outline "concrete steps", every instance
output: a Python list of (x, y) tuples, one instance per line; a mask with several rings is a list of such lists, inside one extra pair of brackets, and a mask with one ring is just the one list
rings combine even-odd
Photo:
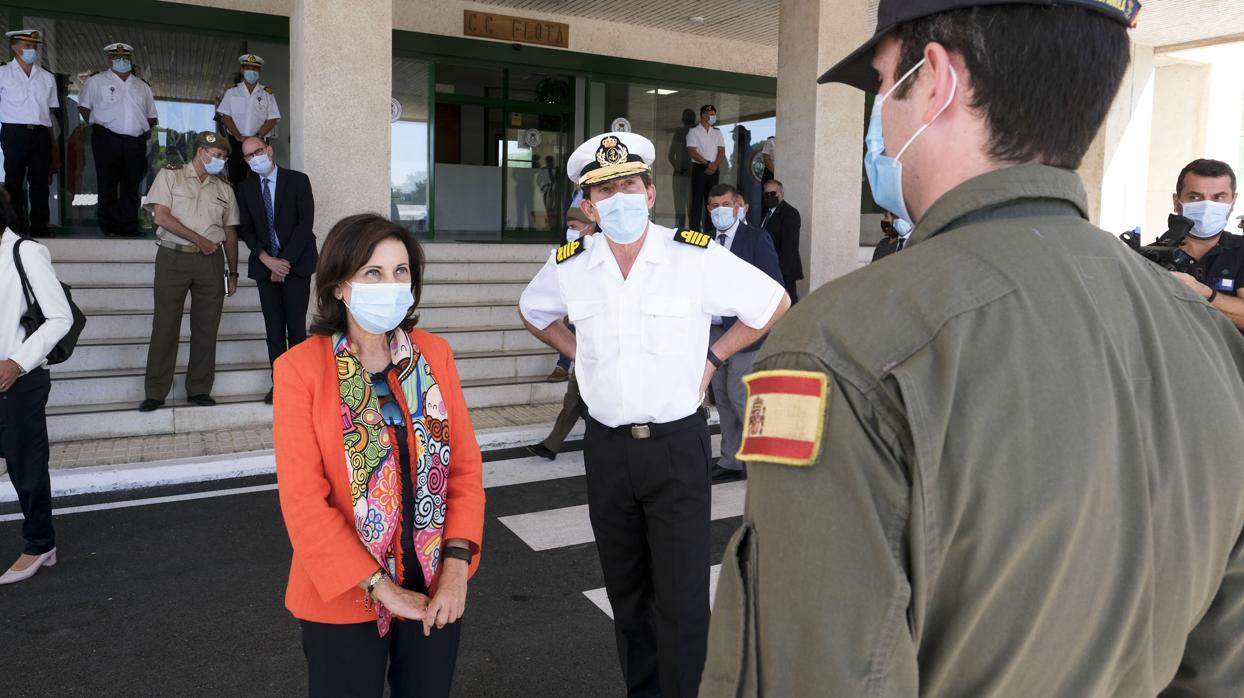
[[(166, 407), (150, 414), (135, 411), (144, 396), (143, 383), (152, 316), (155, 245), (150, 241), (104, 240), (49, 240), (49, 246), (60, 279), (74, 287), (74, 297), (89, 319), (72, 360), (52, 368), (55, 380), (49, 403), (49, 432), (55, 441), (240, 428), (271, 420), (271, 408), (261, 402), (271, 383), (257, 290), (242, 264), (238, 294), (226, 301), (217, 342), (217, 369), (213, 396), (220, 405), (204, 409), (185, 403), (184, 373), (189, 351), (189, 316), (183, 316), (176, 374)], [(427, 259), (419, 325), (449, 340), (470, 407), (496, 407), (560, 401), (566, 385), (544, 383), (556, 355), (523, 329), (517, 314), (517, 296), (549, 256), (549, 245), (446, 243), (424, 244)], [(245, 260), (249, 253), (243, 245), (239, 255)]]

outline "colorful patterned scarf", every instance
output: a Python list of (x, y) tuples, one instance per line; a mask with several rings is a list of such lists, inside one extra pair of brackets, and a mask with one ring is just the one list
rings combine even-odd
[[(398, 584), (404, 577), (410, 561), (398, 561), (402, 509), (399, 452), (393, 440), (395, 431), (384, 423), (370, 375), (359, 361), (357, 345), (343, 334), (333, 337), (340, 392), (345, 453), (356, 525), (362, 543)], [(389, 345), (394, 371), (411, 418), (407, 421), (414, 435), (414, 446), (410, 455), (414, 471), (413, 491), (415, 496), (413, 530), (414, 548), (426, 588), (430, 589), (439, 566), (446, 507), (446, 492), (450, 457), (448, 413), (437, 382), (426, 360), (406, 332), (395, 331)], [(393, 615), (377, 602), (379, 635), (386, 635)]]

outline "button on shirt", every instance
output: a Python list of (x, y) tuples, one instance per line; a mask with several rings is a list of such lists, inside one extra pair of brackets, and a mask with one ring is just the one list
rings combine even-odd
[(717, 127), (711, 127), (706, 131), (702, 124), (697, 124), (688, 131), (686, 138), (687, 147), (692, 148), (704, 159), (711, 163), (716, 160), (719, 148), (725, 148), (725, 141), (722, 132)]
[(47, 320), (28, 338), (20, 324), (20, 318), (28, 308), (18, 272), (13, 260), (13, 248), (19, 236), (7, 228), (0, 237), (0, 360), (11, 359), (28, 373), (46, 364), (46, 356), (69, 330), (72, 324), (71, 311), (64, 292), (54, 272), (49, 252), (45, 246), (33, 241), (23, 242), (20, 249), (23, 265), (34, 295)]
[(150, 129), (149, 120), (158, 116), (151, 88), (146, 82), (131, 74), (124, 80), (111, 69), (97, 74), (88, 79), (79, 98), (79, 105), (90, 110), (90, 124), (101, 126), (115, 133), (128, 136), (138, 136)]
[(18, 60), (14, 59), (0, 67), (0, 123), (19, 124), (32, 124), (51, 127), (50, 109), (59, 107), (54, 79), (51, 74), (37, 65), (33, 66), (29, 75), (19, 66)]
[[(728, 229), (724, 231), (716, 231), (715, 240), (727, 250), (731, 250), (734, 237), (739, 225), (737, 221)], [(712, 325), (722, 325), (722, 319), (718, 314), (712, 317)]]
[[(172, 215), (182, 224), (213, 242), (220, 243), (225, 242), (225, 226), (235, 226), (239, 224), (240, 214), (232, 187), (218, 176), (207, 176), (201, 183), (192, 164), (175, 169), (160, 169), (148, 192), (144, 206), (151, 210), (156, 203), (169, 208)], [(161, 240), (181, 245), (189, 245), (188, 241), (168, 231), (162, 227), (157, 227), (157, 237)]]
[(260, 83), (255, 84), (254, 90), (249, 90), (244, 81), (226, 91), (216, 112), (231, 117), (242, 135), (247, 137), (256, 135), (263, 124), (268, 120), (281, 118), (275, 97)]
[(698, 409), (701, 397), (699, 393), (709, 342), (709, 324), (712, 315), (736, 316), (749, 327), (763, 328), (777, 308), (784, 293), (782, 286), (714, 241), (705, 249), (675, 241), (673, 229), (650, 224), (645, 241), (628, 277), (624, 280), (607, 240), (559, 265), (555, 253), (523, 292), (519, 305), (524, 318), (539, 330), (566, 316), (575, 325), (577, 340), (576, 370), (580, 390), (591, 417), (608, 426), (669, 422), (686, 417)]

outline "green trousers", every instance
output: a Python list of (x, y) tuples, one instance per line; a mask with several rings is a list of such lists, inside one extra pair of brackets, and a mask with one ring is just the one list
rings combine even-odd
[(563, 402), (563, 406), (557, 417), (553, 428), (543, 443), (545, 447), (554, 452), (559, 452), (568, 434), (583, 415), (583, 406), (575, 375), (572, 373), (567, 385), (567, 389)]
[(190, 350), (186, 386), (187, 396), (210, 395), (214, 381), (217, 335), (225, 297), (224, 260), (222, 253), (207, 256), (159, 247), (156, 258), (154, 288), (154, 316), (146, 367), (145, 392), (148, 399), (163, 400), (169, 395), (175, 373), (181, 326), (186, 295), (190, 293)]

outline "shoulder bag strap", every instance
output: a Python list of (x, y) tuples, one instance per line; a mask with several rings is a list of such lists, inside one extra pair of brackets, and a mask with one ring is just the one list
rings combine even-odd
[(15, 243), (13, 249), (13, 256), (15, 265), (21, 282), (23, 293), (28, 307), (36, 307), (38, 303), (23, 266), (19, 252), (20, 244), (26, 240), (20, 237)]

